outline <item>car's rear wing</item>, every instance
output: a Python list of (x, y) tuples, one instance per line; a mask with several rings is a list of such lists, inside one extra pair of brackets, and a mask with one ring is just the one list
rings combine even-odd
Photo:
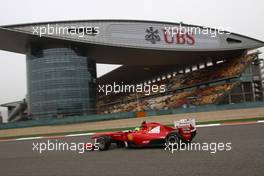
[(192, 131), (196, 130), (196, 124), (195, 119), (180, 119), (182, 120), (174, 121), (174, 125), (175, 129), (179, 128), (180, 127), (192, 126), (194, 129)]

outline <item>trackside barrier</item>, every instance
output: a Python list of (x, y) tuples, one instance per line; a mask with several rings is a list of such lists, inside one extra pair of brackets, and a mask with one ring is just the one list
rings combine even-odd
[(186, 108), (170, 109), (166, 110), (154, 111), (147, 111), (145, 112), (146, 116), (153, 116), (164, 115), (173, 114), (190, 113), (201, 112), (218, 111), (223, 110), (238, 109), (255, 108), (260, 107), (264, 107), (264, 102), (253, 102), (249, 103), (240, 103), (234, 104), (216, 105), (203, 105)]
[(12, 122), (4, 124), (0, 124), (0, 130), (2, 129), (21, 128), (38, 126), (49, 125), (69, 124), (85, 122), (101, 121), (106, 120), (125, 119), (129, 118), (133, 118), (137, 115), (136, 114), (135, 112), (125, 112), (121, 113), (105, 114), (97, 115), (77, 116), (73, 116), (61, 118), (53, 118), (55, 117), (49, 118), (43, 118), (31, 120), (16, 122)]
[(39, 126), (50, 125), (69, 124), (85, 122), (90, 122), (108, 120), (122, 119), (133, 118), (141, 116), (144, 114), (146, 116), (155, 116), (173, 114), (190, 113), (199, 112), (220, 111), (218, 110), (240, 109), (251, 108), (264, 107), (264, 102), (252, 102), (250, 103), (229, 104), (223, 105), (203, 105), (194, 107), (186, 108), (179, 108), (175, 109), (161, 110), (157, 111), (157, 110), (141, 112), (138, 115), (138, 112), (127, 112), (119, 113), (94, 115), (78, 116), (73, 116), (61, 118), (43, 118), (25, 121), (7, 123), (3, 124), (0, 124), (0, 130), (2, 129), (21, 128)]
[(138, 111), (140, 112), (136, 112), (136, 117), (145, 117), (146, 115), (144, 111)]

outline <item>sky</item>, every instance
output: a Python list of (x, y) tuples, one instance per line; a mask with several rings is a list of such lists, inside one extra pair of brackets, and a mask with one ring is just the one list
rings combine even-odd
[[(52, 21), (69, 20), (109, 19), (124, 19), (147, 20), (179, 22), (210, 27), (227, 29), (233, 32), (252, 37), (264, 41), (264, 17), (263, 19), (264, 4), (264, 0), (201, 0), (188, 0), (184, 1), (174, 0), (164, 0), (162, 1), (146, 0), (76, 0), (72, 1), (62, 0), (10, 0), (1, 2), (0, 11), (0, 25), (6, 25), (24, 23)], [(22, 100), (26, 94), (26, 71), (25, 56), (20, 54), (12, 53), (0, 50), (0, 104), (12, 101)], [(104, 65), (98, 64), (97, 71), (98, 76), (102, 75), (119, 66), (116, 65)], [(264, 51), (263, 47), (260, 51)]]

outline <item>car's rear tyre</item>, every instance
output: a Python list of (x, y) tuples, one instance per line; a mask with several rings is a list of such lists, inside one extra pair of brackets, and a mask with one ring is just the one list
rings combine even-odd
[(173, 132), (173, 133), (168, 134), (165, 140), (166, 141), (166, 145), (171, 145), (172, 148), (172, 144), (174, 147), (177, 147), (180, 142), (181, 138), (179, 133), (177, 133)]
[(108, 136), (99, 136), (101, 137), (97, 138), (97, 142), (98, 144), (99, 150), (104, 151), (104, 150), (108, 150), (111, 144), (111, 138)]

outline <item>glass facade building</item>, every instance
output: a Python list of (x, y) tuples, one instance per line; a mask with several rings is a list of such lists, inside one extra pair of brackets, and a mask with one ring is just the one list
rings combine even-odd
[(87, 49), (77, 46), (67, 45), (69, 46), (59, 45), (46, 45), (33, 44), (28, 48), (27, 57), (27, 62), (28, 98), (29, 112), (32, 117), (47, 117), (58, 116), (77, 115), (92, 114), (96, 112), (96, 64), (94, 60), (88, 56)]

